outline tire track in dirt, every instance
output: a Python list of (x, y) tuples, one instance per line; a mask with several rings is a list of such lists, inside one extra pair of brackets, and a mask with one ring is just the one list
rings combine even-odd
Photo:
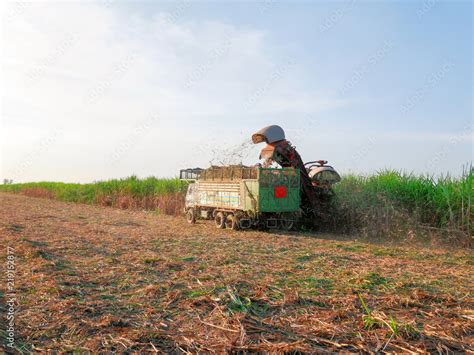
[[(75, 204), (0, 193), (0, 240), (15, 247), (18, 263), (16, 288), (21, 301), (17, 316), (19, 334), (26, 345), (36, 350), (131, 351), (160, 349), (167, 352), (248, 350), (287, 351), (376, 351), (386, 345), (386, 350), (435, 351), (440, 348), (455, 351), (472, 349), (472, 286), (469, 276), (474, 270), (470, 252), (385, 246), (338, 239), (334, 236), (218, 230), (209, 222), (187, 225), (184, 219), (144, 212)], [(364, 329), (364, 311), (359, 301), (359, 293), (377, 318), (373, 329)], [(387, 325), (392, 316), (399, 328), (396, 336)], [(360, 337), (352, 336), (356, 330)]]

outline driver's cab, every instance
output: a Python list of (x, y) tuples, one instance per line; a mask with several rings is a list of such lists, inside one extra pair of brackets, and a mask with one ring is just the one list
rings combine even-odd
[(324, 187), (328, 188), (341, 180), (340, 176), (337, 172), (332, 166), (324, 165), (328, 162), (324, 160), (316, 161), (305, 163), (305, 167), (312, 182), (312, 185), (316, 187)]

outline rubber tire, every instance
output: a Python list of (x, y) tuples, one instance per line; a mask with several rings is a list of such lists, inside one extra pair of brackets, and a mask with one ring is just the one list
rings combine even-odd
[(215, 224), (218, 229), (224, 229), (225, 227), (225, 223), (226, 219), (223, 212), (217, 212), (214, 219), (215, 220)]
[(239, 224), (238, 217), (232, 214), (228, 214), (226, 218), (226, 222), (225, 224), (227, 229), (238, 230), (239, 228)]
[(195, 224), (196, 222), (196, 214), (194, 209), (193, 208), (189, 208), (186, 213), (186, 219), (189, 224)]
[(290, 221), (290, 222), (282, 220), (280, 223), (280, 225), (281, 229), (285, 231), (289, 231), (293, 229), (295, 223), (293, 222), (295, 221)]

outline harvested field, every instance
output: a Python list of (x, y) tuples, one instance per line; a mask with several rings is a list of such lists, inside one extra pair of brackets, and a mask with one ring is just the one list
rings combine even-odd
[[(250, 350), (324, 352), (344, 351), (411, 352), (459, 352), (474, 351), (474, 310), (473, 287), (474, 259), (470, 250), (450, 250), (387, 246), (350, 241), (334, 235), (290, 234), (217, 230), (212, 223), (202, 222), (189, 226), (183, 218), (144, 212), (62, 202), (0, 192), (0, 229), (2, 266), (7, 257), (7, 247), (12, 248), (15, 259), (15, 293), (17, 298), (15, 324), (17, 348), (37, 351), (58, 350), (122, 351), (211, 352)], [(6, 308), (6, 285), (1, 283), (1, 308)], [(4, 318), (1, 330), (4, 339), (6, 324)]]

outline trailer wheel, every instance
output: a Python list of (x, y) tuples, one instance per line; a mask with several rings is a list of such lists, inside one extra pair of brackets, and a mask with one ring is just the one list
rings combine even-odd
[(237, 216), (232, 214), (228, 214), (226, 218), (226, 222), (225, 224), (227, 229), (238, 230), (239, 228), (239, 220)]
[(196, 216), (194, 208), (189, 208), (186, 213), (186, 219), (189, 224), (195, 224), (196, 222)]
[(294, 226), (294, 221), (290, 220), (281, 220), (280, 225), (283, 230), (290, 231)]
[(215, 224), (217, 228), (221, 229), (225, 228), (225, 223), (226, 219), (223, 212), (217, 212), (215, 216)]

